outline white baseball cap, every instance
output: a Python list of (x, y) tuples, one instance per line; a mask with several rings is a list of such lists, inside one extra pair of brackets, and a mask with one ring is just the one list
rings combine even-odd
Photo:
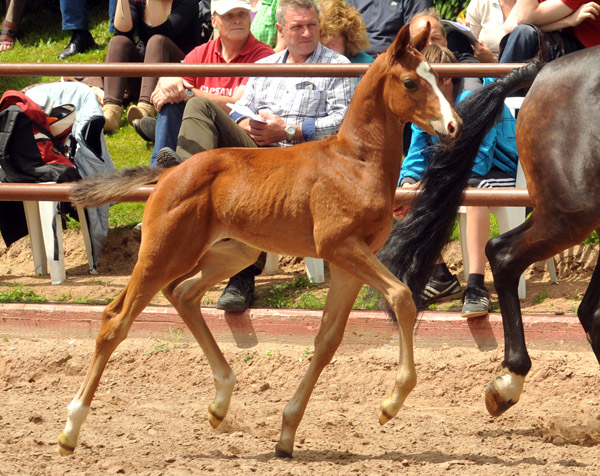
[(223, 15), (232, 10), (238, 8), (242, 8), (251, 11), (251, 6), (249, 0), (211, 0), (211, 14), (216, 13), (220, 15)]

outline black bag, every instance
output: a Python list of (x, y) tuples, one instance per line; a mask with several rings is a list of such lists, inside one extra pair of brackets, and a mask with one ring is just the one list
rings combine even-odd
[(20, 91), (6, 91), (0, 100), (0, 181), (17, 183), (48, 182), (63, 182), (76, 180), (80, 178), (74, 164), (67, 156), (68, 150), (67, 143), (75, 118), (75, 108), (71, 105), (55, 106), (48, 115), (32, 100)]

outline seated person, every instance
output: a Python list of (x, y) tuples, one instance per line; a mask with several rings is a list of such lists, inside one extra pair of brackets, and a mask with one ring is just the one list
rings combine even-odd
[[(241, 97), (248, 78), (240, 77), (164, 77), (159, 79), (156, 87), (151, 96), (152, 103), (159, 112), (157, 121), (149, 117), (133, 124), (136, 130), (147, 136), (143, 131), (151, 130), (154, 137), (155, 144), (149, 165), (155, 165), (158, 152), (164, 147), (175, 149), (186, 100), (196, 96), (210, 99), (228, 113), (229, 109), (225, 104), (234, 102)], [(184, 58), (183, 63), (188, 64), (213, 63), (223, 64), (232, 63), (253, 63), (260, 59), (273, 54), (272, 48), (256, 40), (250, 32), (250, 2), (246, 0), (213, 0), (211, 4), (211, 20), (214, 28), (220, 31), (219, 37), (195, 48)]]
[[(178, 62), (199, 43), (198, 12), (198, 0), (163, 0), (159, 1), (149, 0), (144, 1), (118, 0), (113, 24), (118, 33), (110, 39), (107, 51), (106, 62), (145, 62), (149, 63)], [(127, 117), (129, 123), (144, 116), (154, 116), (156, 112), (150, 101), (150, 96), (157, 82), (155, 77), (130, 78), (118, 77), (91, 78), (86, 81), (89, 85), (102, 87), (104, 91), (104, 99), (103, 114), (105, 118), (105, 132), (112, 132), (119, 128), (122, 115), (124, 98), (127, 92), (130, 97), (139, 98), (138, 103), (129, 109)]]
[(414, 16), (417, 12), (421, 12), (434, 6), (432, 0), (415, 0), (393, 1), (363, 0), (346, 0), (344, 4), (355, 7), (359, 11), (366, 26), (367, 34), (370, 44), (370, 48), (364, 51), (374, 58), (386, 50), (393, 42), (402, 26), (409, 22), (410, 18)]
[(517, 18), (516, 17), (517, 9), (515, 8), (516, 0), (501, 1), (499, 5), (496, 0), (471, 0), (466, 10), (466, 17), (465, 24), (471, 31), (478, 41), (472, 45), (474, 55), (481, 63), (493, 63), (498, 62), (499, 47), (501, 39), (512, 31), (516, 25)]
[(320, 28), (320, 40), (323, 45), (347, 57), (351, 63), (372, 63), (375, 59), (364, 51), (369, 48), (370, 44), (366, 34), (366, 28), (361, 16), (356, 8), (345, 5), (342, 0), (324, 0), (321, 2), (322, 12), (322, 16)]
[[(468, 184), (472, 187), (482, 188), (499, 187), (514, 187), (518, 160), (515, 136), (515, 119), (505, 105), (502, 118), (484, 139), (477, 155)], [(469, 272), (467, 284), (463, 297), (464, 304), (461, 315), (468, 318), (481, 316), (487, 314), (490, 306), (489, 295), (484, 283), (485, 261), (485, 246), (489, 238), (489, 212), (485, 207), (467, 207), (467, 245), (469, 257)], [(436, 139), (413, 124), (412, 138), (408, 153), (403, 162), (399, 182), (400, 187), (418, 188), (420, 179), (428, 164), (430, 153), (430, 146)], [(456, 276), (451, 275), (441, 258), (424, 292), (423, 302), (427, 304), (436, 301), (460, 296), (461, 287)], [(457, 88), (456, 78), (440, 78), (439, 83), (440, 90), (451, 103), (456, 104), (470, 93)], [(422, 53), (430, 63), (456, 63), (456, 59), (448, 49), (437, 45), (428, 45)]]
[[(510, 34), (501, 41), (503, 46), (499, 61), (501, 63), (517, 63), (530, 60), (540, 52), (540, 58), (546, 62), (568, 53), (600, 44), (600, 6), (595, 2), (586, 2), (582, 0), (547, 0), (540, 4), (537, 0), (518, 0), (516, 6), (518, 24)], [(544, 40), (540, 44), (540, 34), (553, 32), (548, 38), (549, 44)]]
[[(300, 142), (325, 138), (338, 132), (356, 87), (357, 78), (343, 77), (251, 77), (241, 98), (235, 105), (246, 107), (263, 118), (262, 122), (233, 111), (229, 115), (211, 100), (203, 97), (192, 98), (186, 103), (176, 151), (164, 147), (158, 154), (158, 163), (164, 166), (174, 165), (201, 151), (222, 147), (290, 146)], [(287, 46), (285, 50), (263, 59), (258, 63), (350, 63), (347, 58), (319, 44), (319, 8), (317, 0), (279, 0), (277, 14), (278, 20), (277, 27)], [(229, 311), (241, 312), (248, 308), (254, 296), (254, 277), (263, 270), (266, 253), (262, 253), (257, 262), (231, 278), (217, 304), (217, 308)]]

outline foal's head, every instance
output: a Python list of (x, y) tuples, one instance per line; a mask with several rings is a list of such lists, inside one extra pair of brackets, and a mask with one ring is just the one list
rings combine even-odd
[(411, 39), (408, 23), (402, 28), (394, 42), (385, 53), (387, 62), (387, 70), (384, 92), (384, 99), (393, 113), (404, 121), (413, 123), (428, 133), (438, 136), (442, 140), (454, 140), (460, 132), (462, 127), (462, 121), (438, 87), (437, 75), (432, 69), (420, 52), (426, 45), (430, 29), (429, 22), (426, 27)]

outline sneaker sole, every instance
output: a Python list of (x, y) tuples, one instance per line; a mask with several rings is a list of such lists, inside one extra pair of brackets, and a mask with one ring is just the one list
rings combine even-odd
[(424, 305), (427, 305), (439, 302), (458, 299), (462, 297), (463, 293), (462, 288), (461, 290), (453, 294), (434, 297), (430, 299), (423, 302)]
[(468, 319), (486, 316), (486, 315), (490, 314), (489, 313), (488, 309), (484, 311), (475, 311), (463, 313), (461, 311), (461, 317)]

